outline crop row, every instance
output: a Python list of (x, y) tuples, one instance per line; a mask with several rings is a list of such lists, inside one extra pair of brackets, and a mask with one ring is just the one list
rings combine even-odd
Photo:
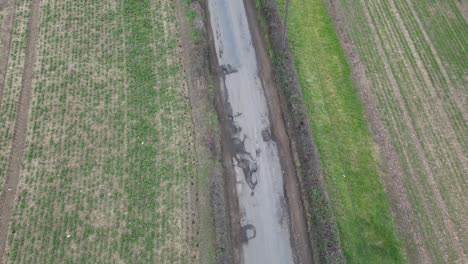
[(5, 80), (2, 100), (0, 104), (0, 186), (2, 188), (7, 169), (7, 165), (13, 137), (16, 112), (18, 107), (17, 103), (21, 86), (21, 82), (24, 63), (26, 40), (29, 14), (30, 2), (25, 0), (22, 0), (17, 3), (15, 18), (13, 25), (7, 70)]
[[(366, 75), (371, 81), (370, 90), (377, 98), (379, 110), (382, 114), (391, 136), (391, 140), (397, 151), (403, 168), (404, 182), (411, 206), (415, 213), (415, 229), (423, 235), (423, 245), (434, 262), (452, 262), (460, 257), (460, 244), (466, 243), (467, 236), (463, 233), (465, 209), (460, 201), (467, 184), (462, 172), (466, 171), (465, 156), (467, 145), (463, 138), (467, 131), (465, 119), (466, 111), (463, 101), (463, 76), (464, 67), (461, 62), (467, 55), (462, 43), (467, 40), (462, 32), (463, 18), (453, 1), (439, 2), (410, 1), (369, 1), (343, 0), (342, 3), (346, 21), (352, 21), (347, 32), (367, 70)], [(405, 247), (410, 258), (416, 256), (414, 242), (406, 240)]]
[(95, 263), (189, 263), (192, 258), (197, 256), (192, 230), (191, 209), (189, 203), (193, 171), (191, 114), (181, 62), (178, 41), (178, 24), (173, 1), (65, 1), (43, 0), (41, 4), (41, 18), (28, 133), (26, 155), (18, 191), (17, 206), (8, 241), (7, 256), (11, 262), (26, 263), (88, 262)]

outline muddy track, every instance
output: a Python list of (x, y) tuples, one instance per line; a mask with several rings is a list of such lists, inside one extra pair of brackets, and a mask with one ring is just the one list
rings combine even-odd
[(9, 58), (10, 45), (11, 41), (12, 29), (15, 16), (15, 2), (17, 1), (11, 0), (7, 0), (0, 4), (0, 8), (5, 10), (6, 14), (2, 24), (0, 26), (0, 87), (0, 108), (2, 104), (3, 94), (5, 85), (5, 81)]
[(15, 199), (20, 176), (21, 166), (25, 149), (25, 142), (27, 131), (28, 116), (29, 112), (32, 86), (33, 75), (36, 58), (36, 47), (38, 36), (38, 30), (40, 22), (40, 0), (33, 0), (31, 4), (31, 9), (28, 27), (28, 32), (25, 61), (22, 77), (22, 84), (18, 102), (18, 107), (11, 150), (7, 166), (7, 172), (3, 189), (0, 198), (0, 263), (5, 255), (5, 249), (11, 220), (15, 205)]
[(224, 132), (223, 143), (223, 156), (230, 214), (231, 231), (234, 247), (234, 263), (312, 263), (312, 258), (307, 233), (307, 227), (288, 136), (285, 127), (266, 49), (256, 21), (256, 12), (251, 1), (230, 2), (211, 0), (209, 6), (213, 45), (217, 56), (215, 71), (218, 76), (218, 98), (219, 114)]
[(291, 221), (291, 230), (292, 242), (299, 263), (312, 263), (312, 258), (311, 245), (307, 235), (308, 232), (301, 192), (295, 169), (291, 147), (288, 134), (287, 134), (279, 96), (277, 92), (280, 89), (276, 87), (273, 76), (273, 71), (264, 39), (259, 29), (258, 21), (256, 17), (257, 13), (253, 1), (248, 0), (244, 0), (247, 16), (252, 34), (253, 42), (255, 48), (257, 52), (257, 60), (260, 66), (259, 71), (266, 88), (265, 95), (267, 99), (270, 114), (272, 121), (272, 130), (278, 142), (279, 153), (282, 167), (285, 172), (285, 188)]

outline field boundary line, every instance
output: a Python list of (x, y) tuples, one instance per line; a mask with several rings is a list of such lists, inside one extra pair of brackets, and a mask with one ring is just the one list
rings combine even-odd
[(3, 22), (0, 26), (0, 61), (5, 62), (0, 64), (0, 108), (2, 104), (3, 94), (6, 78), (9, 61), (10, 50), (12, 34), (13, 26), (16, 14), (16, 4), (15, 6), (16, 1), (12, 0), (6, 0), (3, 4), (2, 8), (6, 11), (6, 15)]
[(464, 256), (463, 249), (456, 235), (450, 216), (441, 195), (440, 191), (437, 186), (433, 173), (425, 156), (421, 144), (416, 135), (415, 129), (412, 123), (406, 106), (403, 100), (398, 87), (397, 82), (389, 64), (387, 56), (385, 54), (382, 43), (378, 37), (376, 27), (369, 14), (369, 10), (364, 0), (360, 0), (360, 4), (364, 10), (365, 15), (374, 36), (374, 41), (378, 50), (378, 52), (382, 57), (382, 63), (384, 64), (384, 68), (391, 84), (391, 90), (398, 102), (403, 114), (403, 118), (408, 126), (410, 136), (422, 161), (424, 170), (427, 177), (436, 201), (437, 205), (441, 209), (443, 221), (446, 225), (450, 233), (456, 239), (457, 251), (461, 250), (461, 256)]
[(10, 154), (7, 166), (7, 172), (2, 192), (0, 196), (0, 262), (2, 262), (5, 252), (6, 244), (8, 236), (10, 223), (13, 213), (17, 189), (20, 177), (21, 167), (25, 149), (25, 142), (26, 136), (32, 86), (32, 82), (36, 57), (36, 46), (38, 37), (38, 33), (40, 21), (40, 8), (41, 0), (33, 0), (31, 3), (28, 27), (27, 45), (26, 46), (24, 66), (22, 77), (22, 85), (18, 101), (18, 106), (13, 138)]

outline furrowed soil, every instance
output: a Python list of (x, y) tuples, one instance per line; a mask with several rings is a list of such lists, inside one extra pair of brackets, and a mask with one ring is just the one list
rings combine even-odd
[(94, 263), (193, 263), (199, 260), (198, 242), (200, 237), (195, 191), (198, 186), (195, 162), (194, 131), (187, 81), (184, 71), (180, 24), (175, 1), (141, 1), (129, 0), (92, 2), (43, 0), (26, 1), (21, 0), (16, 2), (0, 116), (1, 120), (0, 133), (0, 171), (5, 181), (1, 197), (1, 209), (0, 242), (5, 246), (0, 254), (7, 263), (83, 262)]
[(466, 64), (468, 56), (466, 49), (467, 38), (466, 5), (457, 0), (432, 2), (408, 0), (398, 1), (341, 0), (337, 1), (326, 1), (344, 47), (353, 66), (353, 77), (365, 104), (367, 117), (374, 136), (376, 150), (381, 171), (380, 175), (390, 199), (393, 214), (408, 261), (412, 263), (467, 263), (468, 228), (466, 202), (467, 179), (465, 175), (468, 168), (466, 135), (468, 131), (466, 93), (468, 70)]

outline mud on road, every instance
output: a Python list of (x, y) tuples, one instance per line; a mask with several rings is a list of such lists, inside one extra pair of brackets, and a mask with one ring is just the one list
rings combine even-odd
[(219, 114), (224, 132), (223, 143), (224, 163), (229, 203), (232, 238), (235, 245), (234, 258), (235, 263), (312, 263), (312, 258), (307, 233), (307, 228), (298, 184), (288, 139), (271, 71), (270, 64), (263, 40), (259, 32), (254, 9), (250, 1), (207, 0), (214, 52), (216, 60), (216, 70), (218, 78), (218, 92)]

